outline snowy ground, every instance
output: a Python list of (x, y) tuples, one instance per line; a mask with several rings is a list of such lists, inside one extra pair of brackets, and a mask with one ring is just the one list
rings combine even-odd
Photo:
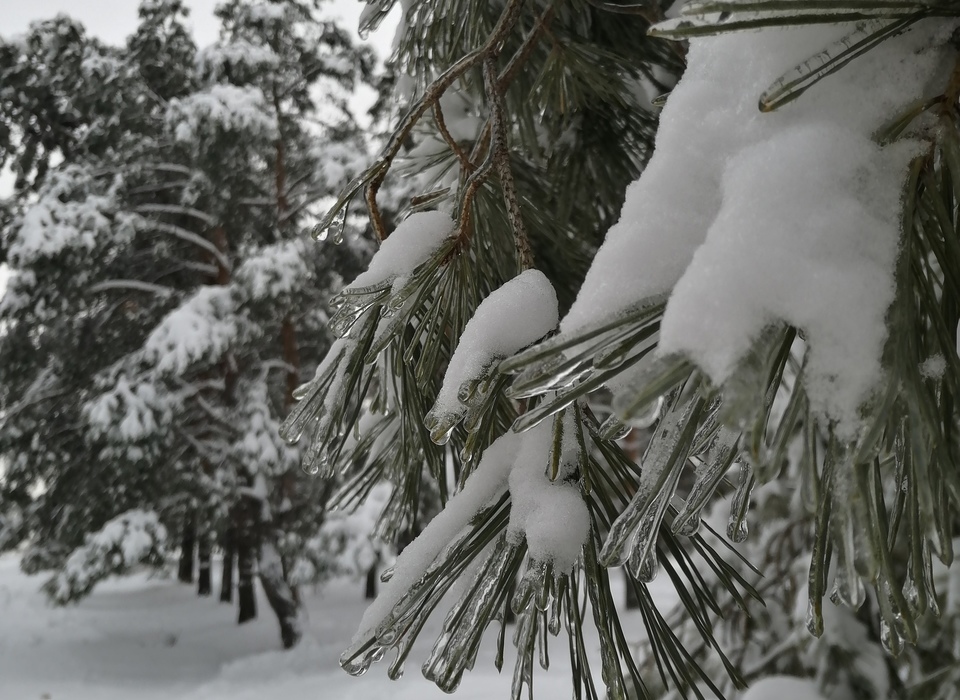
[[(365, 606), (360, 583), (340, 579), (318, 591), (304, 591), (309, 617), (309, 631), (303, 645), (291, 652), (278, 651), (278, 627), (261, 593), (259, 618), (239, 628), (235, 623), (235, 607), (219, 604), (215, 598), (197, 598), (192, 588), (168, 579), (149, 578), (144, 574), (104, 582), (80, 605), (53, 609), (38, 589), (45, 577), (28, 577), (20, 573), (16, 557), (0, 556), (0, 700), (249, 700), (267, 698), (326, 700), (428, 700), (448, 697), (421, 677), (419, 669), (442, 620), (432, 620), (410, 658), (405, 677), (396, 683), (387, 680), (384, 664), (375, 665), (367, 675), (356, 680), (339, 669), (337, 658), (351, 637)], [(474, 671), (466, 676), (455, 700), (508, 699), (513, 659), (506, 660), (503, 676), (493, 666), (493, 643), (486, 643), (482, 649)], [(549, 673), (537, 669), (533, 683), (540, 699), (570, 697), (569, 662), (558, 639)], [(639, 640), (644, 635), (637, 615), (627, 614), (624, 626)], [(659, 597), (669, 602), (672, 592), (660, 591)]]

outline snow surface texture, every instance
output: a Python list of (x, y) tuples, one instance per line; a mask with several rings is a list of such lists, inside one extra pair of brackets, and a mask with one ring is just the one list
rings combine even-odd
[[(390, 681), (385, 674), (369, 673), (360, 680), (342, 672), (338, 660), (365, 605), (362, 587), (354, 580), (338, 579), (321, 588), (300, 588), (307, 619), (304, 639), (294, 651), (280, 651), (276, 619), (259, 590), (260, 615), (238, 628), (235, 607), (197, 596), (195, 588), (170, 578), (151, 578), (143, 572), (102, 582), (89, 597), (70, 607), (52, 607), (38, 590), (43, 577), (23, 575), (16, 554), (0, 555), (0, 697), (4, 700), (36, 700), (45, 696), (57, 700), (260, 700), (276, 698), (294, 700), (438, 700), (451, 698), (414, 670), (428, 654), (442, 624), (442, 614), (429, 620), (411, 654), (408, 671), (400, 681)], [(497, 628), (488, 629), (474, 669), (455, 695), (456, 700), (495, 700), (509, 698), (512, 673), (498, 673), (494, 665)], [(571, 695), (569, 658), (564, 645), (552, 640), (550, 671), (536, 674), (537, 698), (565, 698)], [(662, 576), (650, 588), (663, 610), (676, 602), (675, 593)], [(621, 610), (630, 639), (642, 640), (642, 620), (638, 610)], [(596, 655), (600, 647), (591, 624), (586, 627), (588, 653)], [(623, 580), (613, 573), (614, 599), (624, 600)], [(513, 668), (513, 648), (507, 644), (504, 666)], [(214, 557), (212, 579), (220, 581), (220, 561)]]
[(922, 144), (906, 140), (881, 149), (870, 136), (909, 103), (925, 94), (943, 59), (942, 46), (955, 25), (938, 19), (917, 24), (913, 31), (886, 42), (813, 87), (798, 100), (769, 115), (758, 112), (757, 99), (781, 75), (852, 30), (852, 25), (746, 32), (691, 40), (686, 72), (662, 111), (655, 152), (643, 175), (629, 187), (619, 222), (609, 231), (573, 307), (561, 324), (562, 333), (573, 333), (595, 321), (598, 311), (609, 317), (647, 297), (672, 291), (661, 328), (660, 353), (684, 352), (718, 384), (724, 382), (764, 327), (778, 320), (801, 327), (810, 342), (807, 388), (814, 410), (836, 423), (838, 431), (849, 437), (857, 422), (857, 410), (879, 378), (885, 313), (894, 296), (893, 269), (898, 247), (901, 191), (907, 165)]
[(456, 412), (459, 408), (458, 392), (463, 382), (481, 377), (486, 369), (496, 360), (508, 357), (539, 339), (555, 328), (559, 319), (558, 301), (552, 286), (544, 274), (536, 270), (527, 270), (503, 285), (484, 299), (464, 329), (447, 369), (435, 406), (440, 412)]
[(370, 263), (367, 270), (359, 275), (346, 289), (347, 290), (377, 285), (394, 280), (394, 289), (400, 284), (413, 272), (415, 268), (429, 258), (453, 232), (454, 223), (449, 214), (438, 211), (413, 213), (399, 225), (382, 244)]

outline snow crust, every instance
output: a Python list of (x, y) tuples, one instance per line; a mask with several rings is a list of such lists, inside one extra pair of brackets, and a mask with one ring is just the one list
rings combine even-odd
[(494, 361), (511, 355), (541, 338), (556, 327), (559, 317), (559, 307), (554, 289), (544, 274), (536, 270), (527, 270), (503, 285), (482, 301), (461, 334), (456, 350), (450, 361), (435, 405), (437, 409), (444, 412), (455, 411), (459, 405), (458, 392), (462, 384), (468, 380), (478, 378)]
[(629, 187), (619, 222), (609, 231), (573, 307), (561, 324), (562, 333), (573, 333), (596, 320), (598, 312), (609, 318), (649, 296), (672, 291), (661, 329), (660, 353), (685, 352), (718, 384), (724, 381), (765, 326), (779, 320), (799, 326), (807, 335), (811, 352), (807, 387), (814, 409), (835, 423), (841, 433), (852, 431), (859, 407), (879, 377), (885, 313), (893, 297), (893, 268), (898, 248), (901, 189), (907, 164), (922, 144), (906, 140), (881, 149), (871, 136), (910, 102), (928, 93), (927, 83), (937, 72), (944, 55), (939, 49), (956, 23), (932, 19), (870, 51), (775, 113), (763, 114), (756, 109), (758, 96), (784, 73), (853, 29), (852, 25), (759, 31), (691, 40), (687, 70), (663, 109), (654, 155), (642, 176)]
[(454, 223), (449, 214), (438, 211), (413, 213), (402, 222), (397, 227), (382, 243), (370, 262), (367, 270), (359, 275), (345, 290), (377, 285), (390, 280), (402, 281), (419, 265), (428, 259), (454, 231)]

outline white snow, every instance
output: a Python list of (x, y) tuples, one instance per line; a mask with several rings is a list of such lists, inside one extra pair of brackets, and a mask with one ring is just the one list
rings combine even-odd
[(740, 700), (824, 700), (823, 696), (818, 692), (816, 685), (812, 680), (786, 676), (773, 676), (759, 680), (750, 686)]
[(459, 404), (458, 392), (462, 384), (468, 380), (478, 378), (492, 362), (511, 355), (541, 338), (556, 327), (559, 317), (558, 302), (554, 289), (544, 274), (536, 270), (527, 270), (497, 289), (481, 302), (462, 333), (454, 354), (449, 363), (441, 389), (436, 400), (435, 410), (446, 412), (456, 411)]
[(240, 324), (235, 315), (235, 304), (230, 287), (212, 285), (200, 287), (198, 291), (178, 308), (168, 314), (149, 335), (144, 346), (146, 358), (161, 372), (181, 374), (193, 363), (203, 359), (217, 359), (230, 347), (240, 332)]
[(234, 281), (245, 290), (248, 298), (255, 301), (273, 299), (300, 289), (309, 281), (310, 273), (305, 260), (305, 240), (293, 239), (266, 246), (248, 256), (234, 274)]
[(65, 603), (87, 593), (95, 583), (114, 573), (123, 573), (146, 560), (161, 561), (164, 554), (167, 534), (155, 513), (141, 510), (132, 510), (110, 520), (99, 531), (86, 536), (84, 544), (73, 552), (47, 585), (51, 596), (57, 603)]
[(168, 395), (159, 396), (153, 383), (149, 381), (132, 381), (125, 375), (120, 375), (113, 387), (87, 402), (83, 408), (83, 413), (94, 436), (105, 435), (125, 441), (134, 442), (154, 435), (171, 420), (176, 401), (175, 397)]
[(383, 242), (371, 261), (367, 270), (359, 275), (346, 289), (353, 289), (375, 285), (392, 280), (400, 284), (419, 265), (429, 258), (454, 231), (454, 223), (449, 214), (438, 211), (413, 213), (402, 222), (395, 229)]
[(89, 254), (98, 247), (111, 243), (121, 244), (133, 237), (134, 230), (130, 216), (118, 215), (115, 196), (112, 188), (101, 194), (90, 191), (97, 189), (92, 174), (80, 166), (70, 165), (51, 172), (37, 199), (14, 225), (15, 232), (8, 247), (8, 259), (14, 269), (32, 265), (44, 258), (51, 258), (68, 249)]
[(811, 353), (807, 382), (813, 408), (849, 434), (855, 425), (859, 406), (879, 377), (881, 347), (886, 335), (883, 316), (893, 297), (893, 267), (899, 239), (899, 201), (907, 162), (919, 151), (919, 142), (905, 141), (880, 149), (871, 135), (908, 103), (935, 89), (926, 84), (937, 73), (945, 52), (928, 48), (943, 45), (955, 23), (930, 19), (903, 36), (891, 39), (813, 87), (798, 100), (769, 115), (757, 110), (758, 96), (782, 74), (851, 30), (852, 26), (767, 30), (691, 40), (687, 70), (663, 109), (654, 155), (642, 176), (629, 187), (619, 223), (611, 229), (561, 330), (569, 334), (596, 320), (598, 312), (612, 317), (647, 296), (672, 291), (662, 326), (660, 352), (685, 352), (719, 384), (723, 382), (765, 325), (780, 319), (805, 330)]
[(196, 62), (199, 71), (204, 74), (219, 76), (227, 68), (241, 66), (251, 71), (274, 69), (279, 65), (279, 56), (268, 46), (254, 44), (242, 39), (236, 39), (227, 44), (218, 44), (204, 48), (197, 53)]
[(272, 107), (267, 103), (261, 90), (255, 87), (242, 87), (226, 84), (215, 84), (206, 89), (181, 98), (171, 100), (167, 108), (166, 121), (178, 141), (187, 142), (194, 141), (211, 127), (220, 130), (251, 134), (264, 139), (276, 139), (278, 132), (278, 123)]
[[(259, 617), (239, 627), (236, 623), (236, 607), (197, 596), (193, 586), (180, 584), (170, 578), (151, 578), (145, 573), (103, 581), (90, 596), (73, 607), (51, 607), (39, 589), (42, 576), (27, 577), (19, 571), (16, 555), (0, 555), (0, 698), (15, 700), (44, 697), (74, 700), (258, 700), (277, 697), (287, 700), (438, 700), (451, 697), (424, 679), (416, 669), (427, 655), (443, 621), (440, 614), (429, 621), (412, 652), (406, 675), (399, 681), (389, 681), (384, 673), (368, 673), (362, 678), (351, 677), (339, 668), (338, 660), (363, 609), (362, 588), (356, 581), (340, 578), (321, 588), (300, 588), (307, 615), (304, 641), (292, 652), (279, 651), (278, 625), (267, 605), (262, 590), (258, 590)], [(484, 638), (476, 666), (466, 677), (455, 697), (459, 700), (487, 700), (510, 697), (513, 656), (507, 644), (504, 674), (497, 673), (493, 663), (496, 630), (491, 629)], [(563, 638), (552, 641), (550, 671), (535, 674), (538, 698), (568, 697), (571, 693), (569, 662)], [(637, 611), (621, 611), (628, 639), (643, 639), (642, 623)], [(587, 626), (588, 651), (596, 658), (599, 648), (591, 625)], [(668, 606), (676, 597), (664, 586), (653, 593)], [(616, 600), (623, 600), (622, 580), (614, 578)], [(213, 579), (219, 582), (219, 562), (214, 560)]]
[[(551, 482), (546, 473), (553, 433), (552, 421), (545, 421), (522, 435), (523, 441), (509, 476), (509, 489), (511, 497), (511, 507), (508, 535), (515, 540), (525, 538), (530, 556), (536, 561), (552, 563), (558, 573), (571, 571), (589, 534), (590, 516), (577, 484), (563, 481), (574, 464), (567, 460), (556, 481)], [(573, 431), (572, 421), (567, 421), (569, 432)]]

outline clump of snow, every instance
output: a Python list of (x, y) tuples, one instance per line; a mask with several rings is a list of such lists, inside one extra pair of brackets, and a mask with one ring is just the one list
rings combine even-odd
[(146, 359), (154, 364), (160, 372), (181, 374), (193, 363), (203, 359), (218, 359), (239, 335), (241, 325), (235, 315), (235, 302), (229, 287), (213, 285), (201, 287), (197, 292), (178, 308), (168, 314), (147, 338), (144, 348)]
[(429, 258), (453, 232), (455, 225), (449, 214), (438, 211), (413, 213), (400, 224), (382, 244), (372, 259), (367, 270), (359, 275), (346, 289), (352, 289), (375, 285), (392, 280), (400, 282), (412, 273), (415, 268)]
[(245, 259), (234, 275), (234, 281), (245, 290), (248, 298), (255, 301), (274, 299), (282, 295), (291, 293), (302, 287), (309, 278), (310, 272), (305, 260), (305, 242), (295, 239), (266, 246)]
[(269, 46), (254, 44), (243, 39), (238, 39), (225, 44), (218, 44), (204, 48), (197, 53), (196, 62), (200, 74), (220, 77), (227, 70), (237, 67), (241, 67), (251, 72), (276, 69), (279, 65), (280, 60), (278, 55)]
[(454, 354), (449, 363), (441, 389), (436, 400), (435, 410), (446, 412), (455, 411), (459, 405), (458, 392), (462, 384), (468, 380), (478, 378), (492, 362), (509, 356), (538, 340), (555, 328), (559, 319), (558, 301), (554, 289), (544, 274), (536, 270), (526, 270), (494, 291), (480, 304), (464, 329)]
[(90, 592), (96, 583), (112, 574), (124, 573), (143, 562), (160, 567), (164, 562), (167, 533), (155, 512), (135, 509), (109, 520), (98, 532), (86, 536), (84, 544), (70, 555), (58, 573), (45, 584), (46, 591), (56, 603), (61, 604), (76, 600)]
[(944, 357), (938, 353), (929, 357), (921, 363), (919, 370), (921, 375), (926, 378), (933, 379), (938, 379), (942, 377), (946, 370), (946, 362)]
[(112, 388), (87, 402), (82, 409), (93, 436), (108, 436), (124, 442), (134, 442), (151, 437), (167, 427), (172, 419), (175, 399), (169, 395), (159, 396), (153, 382), (145, 381), (131, 382), (126, 375), (120, 375)]
[(267, 383), (262, 379), (251, 384), (244, 393), (243, 399), (242, 422), (239, 428), (241, 437), (234, 444), (233, 452), (238, 464), (243, 466), (252, 475), (260, 476), (264, 474), (278, 475), (296, 469), (300, 459), (300, 451), (282, 440), (279, 434), (280, 422), (271, 409)]
[(936, 19), (920, 23), (908, 34), (886, 41), (772, 115), (757, 110), (758, 96), (783, 73), (850, 31), (853, 25), (767, 30), (691, 40), (687, 70), (663, 109), (654, 155), (642, 176), (629, 187), (620, 220), (610, 231), (571, 310), (560, 326), (564, 333), (573, 333), (596, 319), (598, 311), (608, 316), (624, 311), (643, 298), (673, 290), (662, 325), (660, 352), (685, 352), (719, 384), (723, 382), (763, 328), (777, 319), (793, 324), (807, 332), (811, 354), (806, 386), (814, 409), (849, 434), (854, 430), (858, 409), (879, 376), (885, 312), (893, 297), (893, 268), (898, 246), (901, 187), (909, 160), (919, 152), (920, 143), (905, 141), (881, 149), (871, 135), (909, 103), (939, 88), (927, 86), (945, 56), (942, 47), (956, 23)]
[(53, 258), (68, 249), (88, 253), (109, 243), (120, 244), (132, 238), (135, 232), (131, 217), (119, 215), (115, 191), (117, 184), (99, 194), (92, 173), (80, 166), (70, 165), (50, 173), (37, 198), (14, 224), (14, 233), (8, 245), (7, 258), (15, 269), (32, 265), (45, 258)]
[[(562, 469), (556, 481), (552, 481), (546, 476), (547, 457), (550, 453), (553, 428), (551, 421), (545, 421), (526, 433), (508, 481), (511, 498), (511, 508), (508, 534), (515, 542), (525, 538), (530, 556), (536, 561), (552, 563), (557, 571), (569, 571), (574, 565), (589, 534), (590, 517), (578, 485), (564, 481), (575, 461), (561, 459)], [(565, 436), (574, 434), (572, 421), (567, 420)]]
[(215, 84), (206, 89), (178, 99), (171, 100), (167, 108), (166, 122), (173, 131), (176, 140), (183, 142), (193, 142), (210, 127), (229, 132), (240, 132), (271, 140), (277, 138), (279, 132), (276, 115), (259, 88), (248, 86), (243, 87), (226, 84)]

